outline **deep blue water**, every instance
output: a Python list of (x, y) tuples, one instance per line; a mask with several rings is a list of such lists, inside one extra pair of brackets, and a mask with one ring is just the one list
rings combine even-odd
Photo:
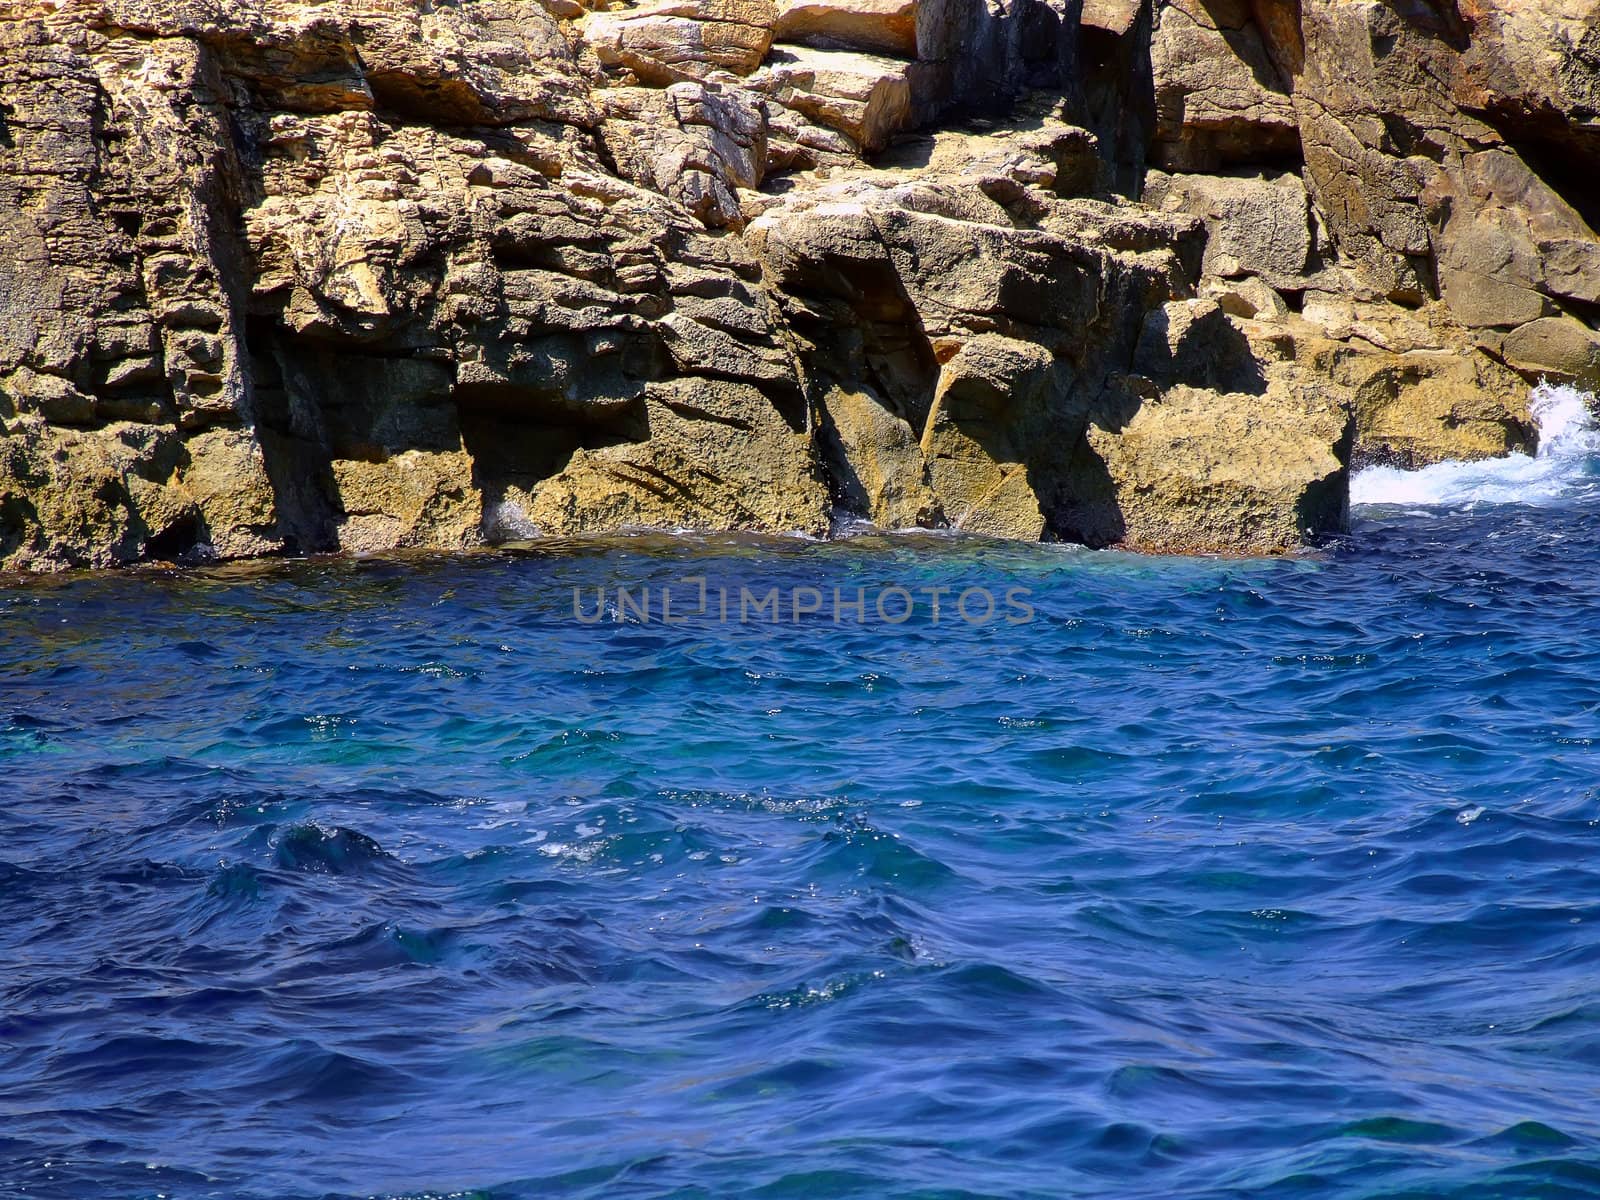
[[(1600, 500), (1582, 487), (1558, 502), (1367, 511), (1352, 538), (1309, 558), (1275, 561), (1166, 560), (933, 538), (802, 542), (639, 538), (460, 558), (319, 562), (82, 577), (0, 587), (0, 1195), (37, 1198), (606, 1197), (1544, 1197), (1600, 1195)], [(798, 623), (574, 621), (572, 587), (660, 586), (693, 574), (717, 588), (1026, 587), (1035, 620), (977, 626), (921, 609), (903, 625), (811, 614)]]

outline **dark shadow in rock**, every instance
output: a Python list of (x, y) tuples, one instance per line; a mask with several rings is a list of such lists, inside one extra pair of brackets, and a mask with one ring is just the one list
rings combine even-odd
[(890, 411), (903, 418), (919, 435), (925, 425), (940, 369), (917, 307), (892, 264), (886, 260), (865, 261), (826, 257), (816, 280), (806, 281), (806, 291), (820, 296), (806, 295), (808, 307), (791, 315), (794, 325), (815, 348), (812, 363), (818, 374), (844, 382), (861, 380), (869, 384)]
[[(1179, 303), (1149, 311), (1133, 357), (1133, 373), (1155, 382), (1161, 389), (1181, 385), (1218, 391), (1262, 395), (1266, 390), (1266, 377), (1245, 336), (1232, 323), (1220, 306), (1211, 302), (1192, 302), (1188, 309)], [(1174, 321), (1175, 310), (1182, 321)]]
[(378, 105), (406, 119), (424, 123), (463, 126), (484, 123), (490, 114), (477, 94), (462, 80), (440, 78), (434, 79), (402, 72), (373, 72), (367, 76), (367, 83)]
[(533, 536), (536, 532), (508, 501), (511, 488), (530, 494), (539, 484), (561, 472), (578, 450), (641, 442), (650, 438), (648, 413), (641, 399), (595, 410), (587, 417), (515, 389), (458, 388), (454, 397), (462, 444), (473, 462), (472, 480), (483, 496), (484, 536), (493, 543)]
[(0, 561), (7, 559), (32, 538), (39, 525), (37, 513), (32, 503), (23, 497), (12, 495), (0, 496)]
[(1075, 94), (1080, 106), (1071, 117), (1096, 134), (1106, 163), (1107, 189), (1132, 198), (1142, 193), (1149, 148), (1156, 122), (1155, 95), (1150, 50), (1152, 14), (1150, 0), (1121, 0), (1095, 6), (1102, 14), (1086, 6), (1080, 27), (1077, 60), (1081, 90)]
[(159, 532), (147, 538), (144, 544), (143, 557), (167, 562), (182, 562), (196, 557), (197, 550), (206, 539), (202, 523), (197, 513), (186, 513)]
[(332, 469), (332, 451), (320, 409), (305, 379), (297, 372), (272, 319), (254, 316), (246, 322), (246, 344), (254, 386), (253, 395), (257, 437), (262, 449), (265, 469), (273, 489), (278, 520), (278, 533), (291, 553), (323, 552), (337, 549), (338, 493)]
[(1547, 111), (1530, 113), (1520, 107), (1509, 111), (1492, 107), (1479, 114), (1502, 135), (1531, 171), (1575, 211), (1592, 230), (1600, 231), (1600, 191), (1593, 181), (1600, 172), (1600, 127), (1587, 127), (1567, 120), (1563, 114)]
[(1061, 501), (1046, 508), (1047, 539), (1063, 541), (1100, 549), (1116, 545), (1126, 536), (1127, 529), (1113, 480), (1104, 461), (1091, 445), (1085, 431), (1074, 446), (1061, 473), (1064, 486), (1064, 495)]

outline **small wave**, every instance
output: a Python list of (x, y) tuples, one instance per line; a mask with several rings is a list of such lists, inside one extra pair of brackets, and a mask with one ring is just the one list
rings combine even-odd
[(313, 822), (289, 827), (279, 838), (276, 845), (276, 862), (285, 869), (327, 874), (345, 874), (390, 857), (375, 840), (357, 831), (341, 827), (325, 828)]
[(1475, 462), (1446, 461), (1413, 472), (1390, 467), (1373, 467), (1358, 472), (1351, 480), (1351, 504), (1358, 506), (1446, 506), (1480, 503), (1550, 504), (1568, 496), (1594, 477), (1594, 462), (1600, 458), (1600, 427), (1593, 414), (1594, 396), (1570, 386), (1542, 383), (1532, 391), (1531, 410), (1539, 429), (1539, 448), (1535, 458), (1519, 453), (1498, 459)]

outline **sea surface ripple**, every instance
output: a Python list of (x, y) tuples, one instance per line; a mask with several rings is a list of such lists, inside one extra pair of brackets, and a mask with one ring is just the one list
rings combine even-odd
[[(948, 538), (863, 536), (839, 542), (633, 537), (465, 557), (303, 562), (8, 583), (0, 597), (0, 1194), (49, 1200), (631, 1197), (1569, 1197), (1600, 1195), (1600, 506), (1590, 466), (1577, 466), (1562, 496), (1527, 503), (1437, 502), (1361, 509), (1354, 536), (1310, 557), (1277, 561), (1169, 560)], [(574, 620), (572, 589), (661, 586), (691, 575), (728, 587), (1027, 587), (1037, 617), (1025, 624), (803, 618), (800, 624)]]

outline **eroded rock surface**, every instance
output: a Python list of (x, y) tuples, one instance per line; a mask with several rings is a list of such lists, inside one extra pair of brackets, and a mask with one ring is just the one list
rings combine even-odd
[(447, 6), (404, 0), (0, 0), (0, 565), (38, 569), (278, 552), (433, 547), (631, 526), (824, 532), (839, 518), (1156, 550), (1276, 552), (1343, 525), (1350, 462), (1416, 464), (1531, 448), (1526, 384), (1542, 376), (1600, 383), (1600, 242), (1590, 178), (1600, 155), (1600, 0), (1380, 4), (1353, 0), (647, 0), (466, 0)]

